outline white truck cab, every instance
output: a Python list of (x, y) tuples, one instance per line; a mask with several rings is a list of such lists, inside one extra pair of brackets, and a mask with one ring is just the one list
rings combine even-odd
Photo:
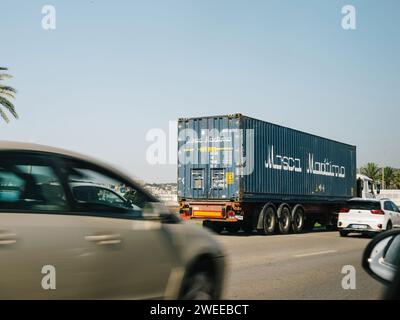
[(375, 183), (372, 179), (365, 175), (359, 174), (357, 174), (357, 197), (366, 199), (377, 198), (377, 195), (381, 194), (380, 193), (380, 189), (379, 185)]

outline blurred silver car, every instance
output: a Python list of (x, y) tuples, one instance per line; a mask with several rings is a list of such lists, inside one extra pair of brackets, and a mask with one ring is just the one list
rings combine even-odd
[[(126, 175), (96, 160), (67, 151), (49, 147), (11, 142), (0, 142), (0, 299), (181, 299), (217, 299), (221, 297), (225, 264), (223, 251), (215, 240), (206, 231), (183, 222)], [(116, 190), (121, 187), (125, 192), (123, 197)]]

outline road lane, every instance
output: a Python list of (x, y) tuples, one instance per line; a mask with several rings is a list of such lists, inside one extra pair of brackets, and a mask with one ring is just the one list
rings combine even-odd
[[(341, 238), (337, 232), (312, 232), (307, 234), (266, 236), (241, 234), (235, 235), (216, 235), (217, 240), (222, 243), (228, 253), (228, 271), (224, 297), (228, 299), (379, 299), (382, 294), (383, 286), (368, 276), (361, 266), (361, 259), (362, 253), (370, 239), (357, 236)], [(356, 270), (356, 290), (344, 290), (341, 283), (344, 276), (341, 272), (344, 265), (353, 265)]]

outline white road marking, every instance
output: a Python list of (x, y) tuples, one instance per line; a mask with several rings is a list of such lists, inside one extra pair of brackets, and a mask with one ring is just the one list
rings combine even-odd
[(309, 253), (294, 255), (294, 257), (302, 257), (318, 255), (331, 253), (335, 253), (338, 251), (336, 250), (326, 250), (328, 251), (324, 251)]

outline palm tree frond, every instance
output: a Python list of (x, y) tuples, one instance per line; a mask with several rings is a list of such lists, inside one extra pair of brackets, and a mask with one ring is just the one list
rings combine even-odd
[(5, 79), (9, 79), (12, 78), (12, 75), (4, 73), (0, 73), (0, 81)]
[(6, 123), (9, 123), (9, 119), (8, 117), (2, 109), (0, 107), (0, 115)]
[[(9, 112), (17, 119), (18, 119), (18, 115), (15, 109), (14, 104), (10, 101), (15, 98), (15, 94), (18, 92), (12, 87), (0, 84), (0, 116), (4, 121), (8, 123), (9, 122), (9, 118), (6, 113), (3, 109), (4, 107)], [(0, 81), (4, 80), (5, 79), (12, 78), (12, 76), (11, 75), (6, 73), (2, 73), (2, 71), (6, 71), (9, 69), (5, 67), (0, 67)]]
[[(16, 113), (14, 105), (8, 100), (5, 98), (1, 96), (0, 97), (0, 105), (4, 106), (17, 120), (18, 118), (18, 114)], [(3, 114), (2, 117), (4, 118)]]
[(17, 93), (16, 89), (12, 88), (14, 87), (0, 85), (0, 92), (5, 92), (9, 91), (7, 92)]
[(0, 88), (0, 96), (9, 97), (7, 98), (15, 99), (15, 97), (14, 93), (6, 91), (4, 93)]
[(381, 171), (378, 165), (374, 163), (368, 163), (366, 166), (361, 168), (361, 173), (367, 176), (372, 179), (372, 180), (377, 181), (379, 180), (380, 172)]

